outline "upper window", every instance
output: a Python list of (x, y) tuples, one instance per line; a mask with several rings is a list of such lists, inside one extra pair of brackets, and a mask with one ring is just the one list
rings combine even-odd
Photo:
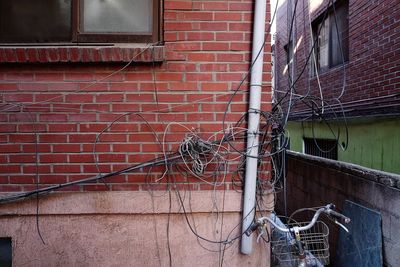
[(0, 0), (0, 43), (14, 44), (71, 43), (99, 43), (122, 42), (154, 42), (159, 40), (159, 0), (33, 0)]
[(348, 37), (349, 33), (348, 22), (348, 1), (336, 1), (335, 6), (331, 7), (324, 19), (320, 17), (313, 22), (313, 36), (316, 43), (314, 53), (315, 51), (316, 66), (318, 70), (325, 70), (336, 66), (343, 63), (343, 61), (348, 61)]

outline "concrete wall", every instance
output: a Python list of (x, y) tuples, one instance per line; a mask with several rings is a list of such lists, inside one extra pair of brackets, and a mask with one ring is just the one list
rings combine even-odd
[[(348, 121), (348, 139), (347, 141), (346, 130), (343, 122), (331, 122), (329, 126), (333, 129), (334, 135), (328, 128), (326, 123), (316, 122), (289, 122), (287, 129), (290, 140), (290, 149), (299, 152), (303, 152), (303, 138), (314, 138), (337, 139), (339, 129), (340, 133), (338, 144), (338, 160), (361, 165), (370, 168), (400, 174), (400, 155), (398, 152), (400, 149), (400, 119), (396, 118), (388, 118), (360, 119), (353, 119)], [(347, 143), (348, 148), (344, 151), (341, 147)]]
[[(0, 236), (12, 237), (13, 255), (13, 266), (165, 266), (169, 266), (167, 228), (169, 208), (169, 192), (149, 193), (148, 192), (96, 192), (51, 194), (40, 199), (40, 213), (39, 220), (40, 230), (46, 244), (42, 244), (36, 229), (36, 212), (35, 199), (0, 206)], [(226, 192), (225, 197), (221, 194), (214, 195), (213, 191), (199, 191), (184, 195), (184, 202), (192, 227), (195, 227), (199, 235), (212, 240), (220, 240), (220, 232), (226, 238), (230, 233), (230, 238), (236, 237), (241, 228), (235, 228), (240, 222), (241, 193)], [(169, 218), (169, 243), (173, 266), (219, 266), (219, 253), (220, 245), (212, 244), (197, 239), (190, 230), (174, 191), (171, 191), (171, 214)], [(237, 239), (231, 244), (227, 244), (223, 266), (269, 266), (269, 246), (264, 244), (253, 245), (254, 250), (251, 255), (240, 254)], [(271, 201), (273, 196), (269, 195), (268, 200)]]
[[(288, 156), (287, 191), (288, 209), (289, 213), (299, 208), (318, 206), (328, 203), (335, 203), (340, 211), (345, 200), (348, 199), (378, 211), (382, 214), (383, 255), (385, 266), (395, 267), (400, 265), (400, 234), (399, 230), (400, 226), (400, 176), (361, 167), (356, 165), (324, 159), (292, 152), (290, 152)], [(337, 226), (331, 225), (330, 229), (331, 233), (331, 255), (334, 255), (337, 232)], [(277, 199), (279, 200), (279, 211), (283, 213), (283, 195), (279, 194)]]

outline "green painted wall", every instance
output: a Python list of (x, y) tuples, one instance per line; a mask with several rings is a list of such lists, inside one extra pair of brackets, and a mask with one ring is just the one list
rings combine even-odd
[(299, 152), (303, 152), (303, 137), (314, 138), (336, 139), (339, 133), (338, 160), (356, 164), (371, 168), (400, 174), (400, 118), (395, 119), (376, 119), (365, 120), (367, 119), (348, 121), (348, 127), (349, 137), (347, 150), (343, 150), (340, 146), (345, 146), (346, 142), (345, 128), (342, 123), (330, 123), (329, 126), (325, 123), (297, 122), (289, 122), (287, 129), (288, 135), (290, 138), (290, 149)]

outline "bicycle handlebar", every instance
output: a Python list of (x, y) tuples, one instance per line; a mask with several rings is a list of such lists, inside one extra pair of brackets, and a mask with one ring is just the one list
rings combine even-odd
[(290, 228), (277, 225), (270, 217), (262, 217), (252, 224), (246, 232), (245, 231), (246, 235), (250, 236), (251, 233), (260, 226), (264, 225), (265, 221), (267, 221), (271, 224), (278, 230), (282, 232), (293, 232), (291, 231), (298, 232), (305, 231), (309, 229), (314, 226), (314, 225), (318, 219), (321, 213), (325, 213), (330, 216), (335, 218), (336, 219), (341, 220), (345, 223), (349, 223), (351, 221), (350, 218), (349, 218), (344, 215), (333, 210), (336, 207), (332, 204), (329, 204), (325, 206), (318, 209), (314, 215), (311, 221), (307, 225), (299, 227), (299, 226), (290, 227)]

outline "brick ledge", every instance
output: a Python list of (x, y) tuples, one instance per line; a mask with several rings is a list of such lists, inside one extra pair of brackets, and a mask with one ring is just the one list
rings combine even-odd
[(140, 46), (122, 46), (62, 46), (56, 47), (52, 46), (22, 47), (0, 47), (0, 63), (79, 63), (114, 62), (130, 62), (133, 58), (133, 62), (160, 62), (164, 60), (164, 46), (153, 46), (149, 47), (145, 44)]

